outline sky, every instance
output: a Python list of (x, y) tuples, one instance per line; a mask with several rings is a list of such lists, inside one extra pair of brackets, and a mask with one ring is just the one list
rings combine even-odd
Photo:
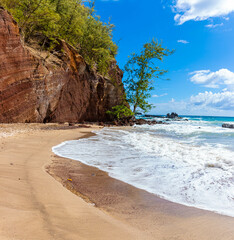
[(234, 116), (234, 0), (126, 0), (96, 0), (96, 9), (102, 20), (107, 22), (111, 17), (111, 22), (115, 25), (114, 34), (114, 41), (118, 44), (119, 48), (118, 54), (116, 58), (122, 70), (131, 53), (140, 51), (144, 43), (151, 41), (152, 38), (158, 39), (166, 47), (170, 49), (176, 49), (173, 55), (166, 57), (162, 63), (158, 61), (158, 66), (169, 71), (165, 76), (165, 79), (156, 80), (154, 85), (155, 89), (152, 92), (152, 97), (148, 100), (156, 107), (151, 110), (151, 114), (165, 114), (169, 112), (176, 112), (180, 115)]

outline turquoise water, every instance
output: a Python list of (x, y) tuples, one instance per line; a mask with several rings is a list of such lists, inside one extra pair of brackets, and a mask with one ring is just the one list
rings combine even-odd
[[(193, 120), (196, 121), (205, 121), (214, 122), (218, 124), (225, 123), (229, 123), (227, 122), (233, 123), (234, 121), (234, 117), (230, 117), (214, 116), (203, 116), (181, 115), (180, 117), (187, 119)], [(157, 118), (157, 116), (162, 117), (167, 117), (164, 115), (155, 115), (155, 118)], [(151, 119), (154, 117), (150, 117), (147, 119)], [(141, 118), (140, 115), (139, 118)], [(159, 117), (158, 119), (160, 119)]]
[(212, 116), (182, 116), (183, 118), (187, 118), (191, 120), (198, 121), (204, 121), (215, 122), (217, 124), (232, 122), (234, 122), (234, 117), (228, 117)]

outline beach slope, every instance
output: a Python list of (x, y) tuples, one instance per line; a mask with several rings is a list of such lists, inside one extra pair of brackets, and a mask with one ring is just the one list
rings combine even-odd
[(42, 130), (36, 129), (29, 132), (24, 132), (15, 136), (0, 139), (0, 233), (0, 240), (39, 240), (43, 239), (50, 240), (54, 239), (58, 240), (101, 239), (99, 240), (108, 239), (143, 239), (141, 232), (122, 223), (89, 204), (69, 191), (53, 178), (45, 171), (45, 167), (50, 161), (52, 153), (51, 148), (55, 145), (67, 140), (74, 139), (81, 137), (98, 127), (86, 128), (60, 130)]

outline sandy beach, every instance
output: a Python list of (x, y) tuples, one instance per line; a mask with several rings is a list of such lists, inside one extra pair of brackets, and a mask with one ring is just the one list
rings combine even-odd
[(62, 239), (66, 240), (93, 239), (107, 240), (118, 239), (135, 239), (184, 240), (234, 240), (234, 218), (177, 204), (161, 199), (154, 195), (109, 177), (106, 173), (95, 168), (84, 165), (77, 161), (61, 158), (54, 155), (51, 150), (52, 147), (64, 141), (89, 136), (92, 130), (98, 130), (100, 126), (93, 126), (89, 128), (79, 128), (53, 124), (46, 125), (34, 124), (27, 125), (21, 124), (1, 125), (0, 130), (5, 133), (0, 136), (0, 240), (21, 240)]
[(45, 167), (51, 160), (51, 147), (63, 141), (80, 137), (97, 128), (85, 128), (66, 130), (41, 130), (38, 126), (35, 130), (23, 132), (17, 135), (1, 139), (0, 166), (0, 197), (0, 240), (10, 240), (63, 239), (63, 240), (82, 239), (142, 239), (141, 232), (128, 226), (97, 209), (72, 193), (65, 188), (45, 171)]

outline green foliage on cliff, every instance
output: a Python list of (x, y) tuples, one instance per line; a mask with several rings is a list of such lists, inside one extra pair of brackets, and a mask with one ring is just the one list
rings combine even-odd
[(154, 60), (158, 60), (163, 61), (164, 57), (172, 54), (174, 52), (164, 48), (161, 44), (154, 40), (150, 42), (145, 44), (139, 54), (132, 53), (128, 61), (125, 66), (125, 72), (127, 76), (124, 81), (127, 96), (127, 100), (133, 107), (134, 114), (137, 110), (139, 108), (145, 112), (149, 111), (153, 106), (146, 100), (151, 96), (150, 92), (154, 89), (153, 86), (153, 80), (160, 77), (168, 71), (161, 69), (156, 65)]
[(59, 39), (63, 39), (77, 49), (87, 62), (89, 64), (103, 74), (107, 72), (109, 62), (113, 59), (117, 52), (117, 47), (112, 38), (113, 25), (109, 23), (108, 24), (101, 22), (100, 18), (95, 14), (94, 3), (90, 2), (88, 7), (87, 0), (85, 4), (82, 0), (0, 0), (0, 4), (7, 8), (12, 14), (17, 21), (26, 41), (37, 38), (41, 38), (41, 45), (50, 49), (54, 47)]
[(118, 105), (111, 108), (113, 109), (111, 111), (107, 111), (106, 113), (112, 116), (116, 119), (118, 120), (125, 117), (129, 117), (133, 115), (133, 112), (129, 109), (130, 108), (124, 105)]

